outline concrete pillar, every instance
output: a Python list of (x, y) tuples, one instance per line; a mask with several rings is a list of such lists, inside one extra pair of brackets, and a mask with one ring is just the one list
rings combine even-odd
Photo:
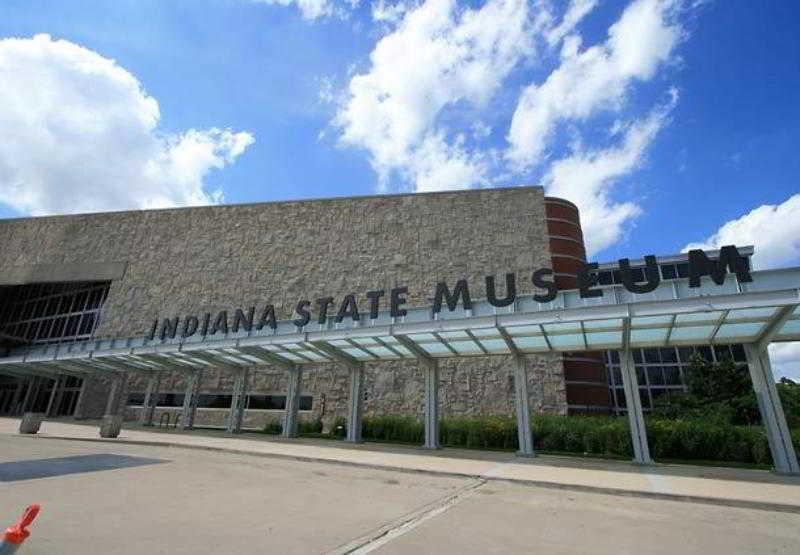
[(52, 416), (53, 411), (56, 398), (58, 396), (58, 392), (62, 385), (64, 377), (59, 375), (53, 381), (51, 392), (49, 397), (47, 406), (45, 412), (45, 416)]
[(632, 351), (629, 349), (625, 349), (620, 352), (620, 363), (627, 408), (630, 430), (634, 453), (633, 462), (640, 464), (653, 464), (650, 456), (645, 424), (639, 393), (638, 383)]
[(282, 432), (282, 436), (288, 438), (298, 437), (298, 416), (300, 395), (302, 380), (302, 370), (299, 366), (295, 366), (288, 370), (288, 380), (285, 412)]
[(228, 418), (227, 427), (227, 432), (232, 433), (240, 433), (247, 401), (247, 387), (249, 372), (247, 368), (238, 371), (235, 378), (231, 406)]
[(425, 407), (424, 414), (425, 440), (424, 447), (428, 449), (436, 449), (440, 448), (439, 428), (439, 398), (438, 394), (439, 384), (439, 370), (437, 361), (428, 361), (422, 360), (421, 363), (425, 372)]
[(148, 377), (148, 380), (143, 403), (142, 410), (139, 417), (139, 422), (144, 426), (153, 426), (154, 413), (158, 402), (161, 377), (161, 372), (156, 372)]
[(515, 410), (517, 419), (519, 451), (516, 453), (521, 456), (535, 456), (530, 420), (529, 400), (526, 359), (523, 355), (517, 355), (514, 357), (515, 369), (514, 381), (515, 385)]
[(775, 471), (784, 474), (800, 474), (800, 468), (788, 426), (772, 372), (769, 356), (767, 349), (754, 344), (744, 345), (744, 347), (751, 379), (758, 403), (763, 423), (766, 431)]
[(180, 425), (181, 429), (193, 429), (195, 417), (198, 404), (200, 387), (202, 382), (203, 374), (203, 370), (197, 370), (187, 377), (186, 389), (185, 393)]
[(356, 443), (362, 442), (362, 419), (364, 371), (362, 365), (358, 365), (350, 367), (350, 380), (349, 403), (349, 408), (347, 424), (347, 434), (346, 441)]

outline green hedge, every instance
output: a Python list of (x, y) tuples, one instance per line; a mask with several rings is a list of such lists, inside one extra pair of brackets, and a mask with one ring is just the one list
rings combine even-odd
[[(765, 465), (772, 462), (764, 429), (757, 426), (741, 426), (697, 420), (668, 420), (647, 418), (647, 428), (651, 455), (656, 459), (671, 459), (731, 462)], [(611, 457), (629, 458), (633, 455), (627, 418), (576, 416), (536, 416), (532, 421), (535, 449), (546, 452), (587, 454)], [(452, 417), (441, 420), (441, 443), (446, 446), (485, 449), (515, 450), (517, 446), (517, 429), (515, 419), (507, 416), (486, 416), (482, 417)], [(386, 415), (364, 418), (362, 432), (364, 439), (377, 441), (421, 444), (424, 440), (424, 425), (414, 417)], [(343, 437), (345, 433), (345, 421), (341, 419), (335, 423), (332, 435)], [(792, 433), (796, 448), (800, 451), (800, 429), (795, 429)]]
[[(322, 421), (320, 420), (307, 421), (301, 420), (298, 424), (298, 435), (316, 435), (321, 434), (323, 427)], [(278, 419), (268, 419), (261, 432), (272, 435), (279, 435), (282, 431), (282, 421)]]

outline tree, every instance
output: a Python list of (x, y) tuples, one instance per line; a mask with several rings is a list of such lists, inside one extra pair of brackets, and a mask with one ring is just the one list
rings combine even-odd
[(685, 373), (687, 392), (682, 394), (675, 394), (656, 401), (653, 413), (666, 418), (694, 417), (720, 420), (733, 424), (756, 424), (761, 421), (757, 402), (746, 366), (737, 364), (730, 358), (717, 363), (710, 363), (696, 353), (690, 361), (690, 365)]

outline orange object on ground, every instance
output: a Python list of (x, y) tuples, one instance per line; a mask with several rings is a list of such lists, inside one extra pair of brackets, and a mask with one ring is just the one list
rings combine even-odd
[(30, 534), (27, 528), (37, 516), (40, 510), (40, 504), (33, 504), (26, 508), (26, 509), (19, 521), (14, 525), (6, 529), (4, 536), (4, 542), (11, 544), (19, 545), (25, 541)]

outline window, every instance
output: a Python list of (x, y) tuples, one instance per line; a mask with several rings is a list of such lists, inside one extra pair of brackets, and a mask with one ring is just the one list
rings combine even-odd
[(110, 286), (110, 282), (73, 282), (71, 283), (37, 284), (4, 287), (0, 288), (0, 332), (14, 342), (25, 344), (38, 344), (91, 339), (100, 320), (100, 314)]
[[(684, 376), (693, 356), (698, 354), (710, 362), (718, 362), (730, 357), (737, 363), (747, 363), (742, 345), (720, 345), (712, 347), (706, 345), (691, 347), (667, 347), (655, 349), (632, 349), (638, 384), (642, 401), (643, 410), (649, 411), (657, 398), (686, 391)], [(627, 410), (622, 384), (622, 379), (618, 351), (608, 351), (606, 355), (608, 378), (611, 395), (615, 410), (618, 414)]]

